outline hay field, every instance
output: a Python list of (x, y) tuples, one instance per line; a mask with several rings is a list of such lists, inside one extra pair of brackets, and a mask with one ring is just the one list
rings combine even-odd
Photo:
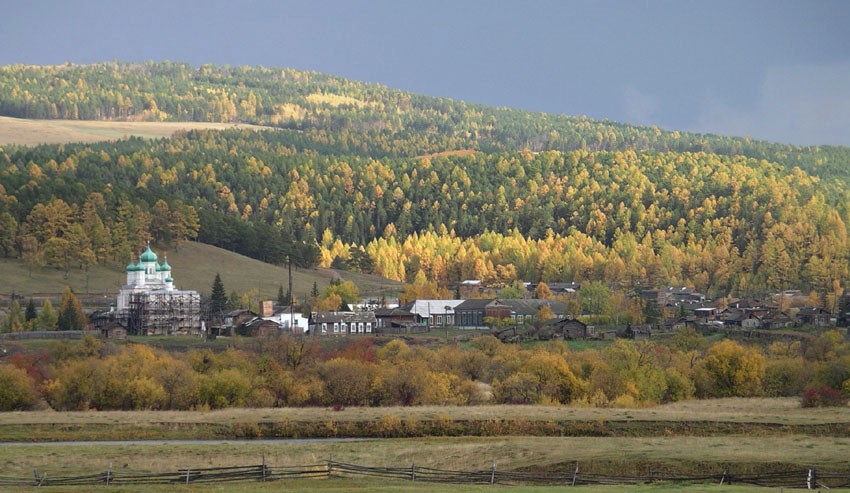
[(134, 136), (151, 139), (169, 137), (178, 130), (197, 129), (214, 129), (218, 130), (238, 128), (259, 129), (270, 129), (266, 127), (243, 124), (200, 122), (144, 122), (110, 121), (52, 120), (38, 120), (0, 117), (0, 145), (13, 144), (31, 146), (42, 144), (87, 143), (116, 140), (127, 137)]

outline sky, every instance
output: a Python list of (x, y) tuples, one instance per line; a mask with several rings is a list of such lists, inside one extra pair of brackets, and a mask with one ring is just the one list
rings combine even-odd
[(739, 136), (800, 145), (850, 145), (850, 1), (844, 0), (615, 0), (373, 0), (239, 0), (0, 0), (0, 65), (159, 61), (228, 65), (257, 65), (317, 71), (418, 93), (495, 106), (574, 115), (678, 130)]

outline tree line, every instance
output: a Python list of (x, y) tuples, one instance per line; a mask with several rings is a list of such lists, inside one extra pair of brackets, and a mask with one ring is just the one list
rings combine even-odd
[(373, 338), (357, 338), (326, 345), (314, 338), (284, 336), (259, 339), (239, 350), (170, 352), (139, 344), (116, 345), (89, 337), (78, 343), (58, 342), (46, 350), (15, 352), (0, 368), (0, 410), (30, 409), (45, 405), (57, 410), (118, 409), (213, 409), (227, 407), (319, 406), (470, 405), (485, 403), (526, 404), (566, 404), (596, 407), (636, 407), (697, 398), (767, 396), (800, 396), (807, 405), (841, 405), (850, 393), (850, 344), (835, 330), (802, 342), (775, 342), (764, 348), (726, 340), (710, 342), (690, 329), (683, 329), (664, 342), (618, 340), (598, 350), (572, 351), (562, 341), (529, 348), (502, 343), (492, 336), (475, 337), (466, 345), (447, 345), (434, 349), (397, 340), (378, 342)]

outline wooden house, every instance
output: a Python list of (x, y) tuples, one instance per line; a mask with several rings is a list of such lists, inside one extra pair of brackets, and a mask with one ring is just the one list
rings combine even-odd
[(318, 312), (311, 314), (310, 321), (310, 334), (319, 336), (332, 335), (369, 334), (373, 333), (377, 324), (375, 313), (370, 311), (364, 312)]
[(97, 328), (99, 337), (104, 339), (119, 340), (127, 340), (127, 328), (119, 322), (113, 321), (101, 326)]
[[(491, 316), (493, 312), (489, 315), (486, 312), (487, 307), (497, 301), (494, 299), (471, 299), (464, 301), (455, 307), (455, 326), (466, 328), (479, 328), (485, 326), (484, 320), (486, 316)], [(508, 308), (504, 313), (506, 318), (511, 314)]]
[(264, 337), (275, 336), (281, 334), (281, 326), (275, 321), (258, 317), (255, 318), (242, 323), (235, 328), (235, 332), (240, 335), (250, 337)]
[(580, 321), (575, 319), (553, 319), (542, 325), (538, 331), (539, 336), (542, 340), (549, 338), (571, 340), (584, 340), (590, 338), (591, 334), (587, 325)]

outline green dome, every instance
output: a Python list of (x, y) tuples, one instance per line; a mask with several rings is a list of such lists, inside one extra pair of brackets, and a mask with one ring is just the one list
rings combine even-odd
[(142, 254), (140, 258), (141, 262), (156, 262), (157, 258), (157, 256), (151, 249), (149, 244), (148, 244), (147, 248)]
[(160, 264), (156, 264), (155, 269), (156, 272), (161, 272), (163, 269), (161, 265)]
[(171, 276), (167, 276), (169, 277), (166, 277), (165, 281), (168, 282), (173, 282), (173, 280)]
[(139, 271), (141, 272), (145, 271), (145, 269), (141, 261), (135, 266), (135, 271)]
[(163, 264), (161, 264), (160, 269), (162, 271), (171, 271), (171, 268), (167, 261), (167, 258), (165, 258)]
[(136, 264), (131, 260), (129, 264), (126, 267), (126, 271), (128, 272), (135, 271), (136, 267)]

